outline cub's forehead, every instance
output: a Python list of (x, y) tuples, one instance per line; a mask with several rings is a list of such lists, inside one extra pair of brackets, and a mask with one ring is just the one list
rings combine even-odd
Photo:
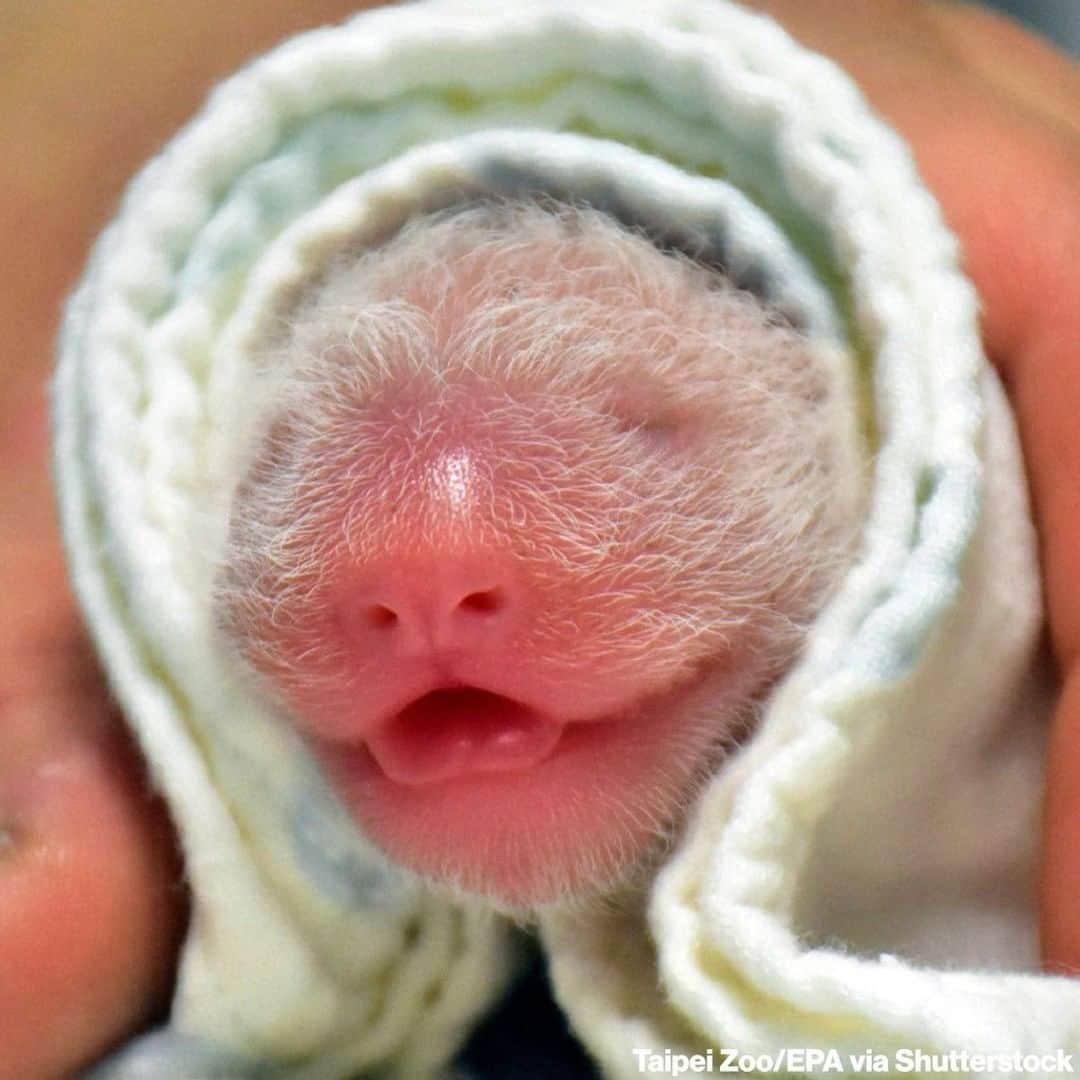
[(504, 303), (514, 308), (527, 301), (580, 298), (599, 306), (617, 306), (631, 300), (648, 307), (668, 307), (683, 292), (706, 288), (716, 276), (683, 255), (662, 252), (640, 231), (627, 228), (606, 213), (586, 207), (526, 202), (483, 202), (415, 217), (382, 243), (338, 261), (312, 293), (309, 307), (329, 318), (334, 312), (353, 313), (358, 304), (404, 302), (436, 317), (458, 319), (479, 307)]
[(634, 394), (704, 392), (717, 381), (731, 380), (748, 361), (791, 350), (799, 336), (756, 298), (735, 289), (721, 272), (699, 265), (682, 253), (659, 250), (647, 237), (598, 210), (558, 203), (486, 202), (419, 216), (381, 244), (337, 262), (297, 311), (287, 343), (289, 364), (322, 380), (339, 368), (352, 393), (367, 397), (388, 380), (494, 381), (505, 387), (582, 394), (635, 384)]

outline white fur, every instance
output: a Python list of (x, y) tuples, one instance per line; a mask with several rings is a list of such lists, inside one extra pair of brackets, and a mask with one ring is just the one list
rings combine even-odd
[[(638, 599), (640, 651), (669, 649), (672, 679), (750, 622), (778, 656), (790, 656), (796, 631), (809, 617), (853, 541), (849, 506), (830, 495), (851, 485), (840, 448), (833, 390), (812, 345), (718, 274), (679, 256), (664, 253), (595, 210), (522, 204), (488, 204), (415, 220), (388, 244), (337, 267), (297, 316), (278, 353), (265, 359), (275, 392), (251, 471), (238, 498), (216, 600), (221, 619), (249, 656), (274, 648), (247, 630), (252, 605), (295, 612), (315, 601), (334, 550), (344, 542), (354, 560), (375, 558), (394, 524), (363, 518), (367, 508), (400, 506), (415, 455), (444, 439), (455, 415), (454, 394), (491, 393), (484, 417), (506, 442), (498, 450), (519, 466), (492, 483), (496, 522), (527, 518), (529, 527), (512, 529), (541, 578), (562, 564), (603, 609), (603, 596), (626, 595), (625, 570), (661, 588)], [(433, 427), (393, 434), (413, 444), (407, 454), (386, 452), (387, 425), (376, 409), (405, 384), (432, 401)], [(603, 634), (581, 637), (580, 648), (600, 661), (614, 649)], [(536, 633), (557, 632), (561, 613), (551, 610)], [(552, 459), (563, 468), (535, 471), (528, 463)]]

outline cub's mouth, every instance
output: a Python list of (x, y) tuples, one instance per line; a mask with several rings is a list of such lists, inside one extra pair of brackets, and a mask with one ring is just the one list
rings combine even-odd
[(464, 776), (529, 769), (548, 758), (558, 746), (567, 721), (500, 694), (469, 686), (449, 686), (427, 692), (388, 718), (364, 740), (373, 760), (388, 779), (405, 785), (422, 786)]
[(702, 722), (701, 700), (715, 698), (715, 685), (700, 680), (588, 716), (547, 709), (533, 701), (457, 681), (421, 691), (380, 718), (371, 730), (350, 739), (314, 742), (322, 764), (365, 835), (391, 859), (435, 884), (482, 897), (508, 910), (521, 911), (570, 897), (582, 898), (609, 890), (663, 844), (702, 782), (702, 759), (710, 755), (726, 729), (722, 715)]

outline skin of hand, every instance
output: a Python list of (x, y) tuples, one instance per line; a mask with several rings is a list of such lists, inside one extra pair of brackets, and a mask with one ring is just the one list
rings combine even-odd
[[(281, 37), (356, 11), (356, 1), (161, 4), (0, 0), (0, 236), (0, 312), (5, 330), (0, 360), (0, 586), (5, 618), (0, 621), (0, 1077), (45, 1078), (67, 1075), (151, 1018), (167, 996), (186, 917), (182, 875), (163, 809), (152, 800), (98, 671), (65, 580), (48, 479), (44, 393), (59, 305), (129, 175), (191, 113), (214, 82)], [(983, 339), (1005, 382), (1020, 424), (1039, 529), (1050, 643), (1063, 682), (1052, 735), (1042, 891), (1044, 956), (1051, 969), (1080, 969), (1080, 738), (1080, 368), (1080, 293), (1074, 270), (1080, 235), (1080, 76), (1071, 61), (1011, 23), (964, 4), (885, 0), (764, 0), (756, 5), (781, 20), (801, 40), (845, 65), (884, 116), (906, 136), (965, 251), (965, 265), (983, 297)]]

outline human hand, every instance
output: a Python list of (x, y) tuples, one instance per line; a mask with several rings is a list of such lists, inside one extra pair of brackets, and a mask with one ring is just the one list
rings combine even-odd
[(65, 570), (40, 475), (46, 441), (44, 411), (32, 405), (24, 411), (6, 410), (0, 425), (0, 585), (6, 616), (0, 623), (0, 1077), (47, 1077), (65, 1074), (74, 1063), (103, 1050), (116, 1033), (139, 1023), (167, 993), (181, 928), (184, 898), (181, 873), (163, 809), (150, 798), (135, 755), (108, 695), (65, 580)]
[[(0, 825), (10, 824), (11, 839), (0, 853), (0, 1076), (62, 1076), (144, 1021), (168, 985), (183, 925), (183, 892), (160, 810), (152, 807), (94, 669), (67, 589), (50, 513), (40, 409), (27, 406), (21, 378), (44, 378), (56, 305), (83, 258), (85, 243), (126, 175), (193, 108), (207, 86), (254, 50), (295, 29), (342, 16), (356, 5), (335, 0), (307, 3), (300, 19), (292, 4), (208, 5), (193, 19), (190, 5), (146, 6), (127, 0), (108, 28), (94, 24), (94, 4), (82, 8), (87, 23), (49, 18), (50, 4), (37, 5), (21, 68), (3, 78), (17, 91), (20, 72), (34, 71), (34, 83), (21, 89), (41, 102), (72, 102), (60, 122), (40, 109), (7, 109), (16, 122), (3, 136), (5, 161), (32, 165), (0, 212), (9, 243), (0, 265), (1, 295), (9, 305), (4, 400), (0, 407), (0, 583), (10, 615), (0, 634)], [(1045, 900), (1047, 957), (1058, 964), (1080, 961), (1080, 907), (1074, 900), (1080, 861), (1069, 827), (1072, 771), (1080, 772), (1080, 674), (1073, 677), (1080, 641), (1080, 505), (1072, 478), (1080, 461), (1080, 429), (1073, 417), (1080, 377), (1067, 362), (1080, 325), (1070, 254), (1080, 250), (1080, 160), (1076, 69), (1036, 39), (971, 8), (896, 0), (775, 0), (761, 4), (809, 45), (835, 57), (859, 80), (880, 111), (907, 136), (966, 251), (966, 264), (985, 301), (984, 339), (1006, 382), (1020, 421), (1040, 526), (1052, 641), (1066, 683), (1057, 721), (1048, 815)], [(142, 38), (172, 41), (168, 54), (138, 47)], [(52, 153), (36, 159), (25, 151), (44, 140)]]

